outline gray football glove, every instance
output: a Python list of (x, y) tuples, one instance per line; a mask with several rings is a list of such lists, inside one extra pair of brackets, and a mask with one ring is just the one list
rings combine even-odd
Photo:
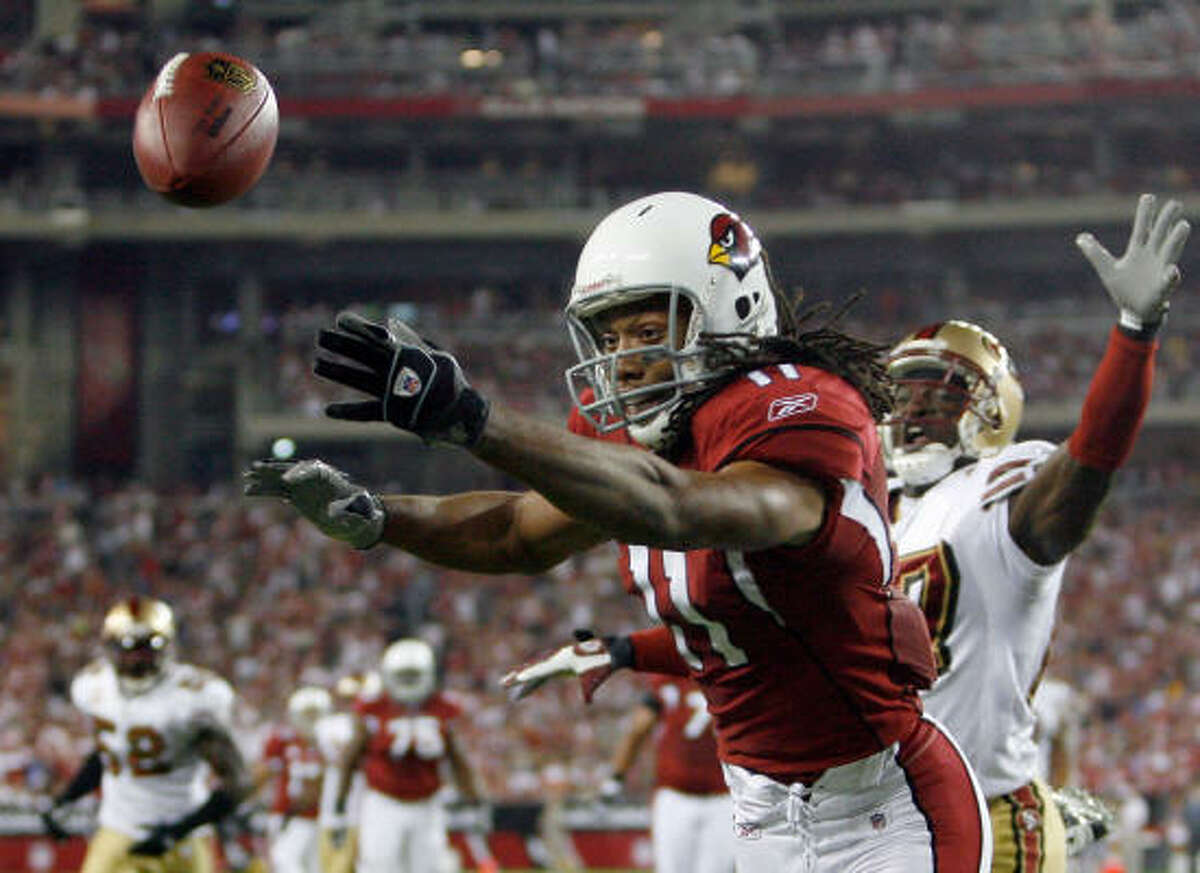
[(1135, 331), (1152, 330), (1162, 322), (1169, 306), (1170, 295), (1180, 282), (1181, 276), (1177, 263), (1190, 232), (1190, 224), (1182, 218), (1183, 207), (1177, 200), (1169, 200), (1159, 211), (1157, 198), (1152, 194), (1142, 194), (1138, 201), (1132, 231), (1124, 254), (1116, 258), (1088, 232), (1076, 236), (1076, 244), (1091, 264), (1113, 300), (1120, 309), (1120, 325)]
[(1052, 790), (1052, 796), (1059, 810), (1065, 826), (1068, 851), (1068, 855), (1073, 856), (1079, 854), (1089, 845), (1105, 838), (1110, 832), (1115, 821), (1115, 816), (1112, 810), (1102, 801), (1081, 788), (1073, 787), (1065, 787)]
[(340, 470), (320, 460), (313, 459), (297, 461), (256, 461), (243, 475), (245, 496), (277, 497), (287, 501), (325, 534), (359, 549), (367, 549), (378, 543), (383, 535), (386, 513), (380, 498), (365, 488), (354, 483)]

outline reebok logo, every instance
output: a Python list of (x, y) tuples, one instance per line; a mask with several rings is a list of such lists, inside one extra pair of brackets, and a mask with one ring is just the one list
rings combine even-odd
[(761, 838), (762, 834), (760, 825), (752, 822), (739, 822), (735, 820), (734, 824), (735, 838), (743, 840), (756, 840)]
[(775, 400), (769, 405), (767, 420), (772, 422), (811, 411), (817, 407), (818, 395), (812, 392), (805, 393)]

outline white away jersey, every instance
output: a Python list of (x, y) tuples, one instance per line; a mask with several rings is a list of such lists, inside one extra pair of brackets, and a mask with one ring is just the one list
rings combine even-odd
[(998, 796), (1028, 783), (1036, 774), (1038, 758), (1030, 698), (1047, 656), (1065, 561), (1043, 568), (1024, 554), (1009, 535), (1009, 498), (1026, 484), (1055, 447), (1043, 441), (1025, 441), (954, 472), (917, 498), (901, 496), (894, 510), (894, 534), (900, 554), (899, 584), (926, 612), (940, 675), (924, 698), (927, 711), (949, 729), (971, 761), (986, 797)]
[(104, 765), (98, 823), (138, 840), (147, 835), (151, 826), (179, 818), (199, 806), (209, 794), (206, 784), (208, 765), (197, 755), (195, 740), (201, 729), (214, 726), (229, 731), (233, 720), (234, 692), (228, 682), (209, 671), (187, 664), (171, 664), (160, 683), (142, 694), (127, 696), (121, 693), (115, 671), (108, 661), (96, 661), (75, 676), (70, 690), (72, 702), (93, 720)]
[(348, 712), (334, 712), (320, 719), (315, 726), (316, 744), (325, 764), (318, 818), (322, 827), (334, 827), (357, 822), (357, 813), (364, 781), (361, 769), (355, 771), (352, 776), (351, 788), (347, 797), (345, 821), (339, 821), (334, 811), (341, 758), (354, 735), (354, 716)]

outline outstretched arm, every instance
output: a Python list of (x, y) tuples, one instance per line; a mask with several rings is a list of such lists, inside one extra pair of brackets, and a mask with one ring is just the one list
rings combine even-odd
[(333, 329), (320, 331), (317, 345), (329, 355), (317, 355), (315, 373), (368, 395), (368, 400), (330, 404), (326, 411), (331, 417), (358, 420), (383, 420), (428, 440), (439, 440), (469, 449), (484, 462), (525, 482), (567, 517), (594, 530), (598, 541), (608, 538), (671, 549), (718, 548), (760, 549), (786, 543), (800, 545), (817, 532), (823, 520), (826, 492), (819, 484), (763, 464), (748, 462), (731, 463), (715, 474), (684, 471), (650, 453), (630, 446), (589, 439), (511, 411), (492, 407), (469, 383), (453, 356), (428, 344), (405, 324), (378, 325), (349, 312), (340, 314)]
[(1154, 195), (1141, 195), (1126, 253), (1117, 260), (1089, 234), (1081, 234), (1076, 242), (1095, 269), (1111, 298), (1120, 309), (1119, 323), (1111, 330), (1107, 350), (1094, 376), (1074, 434), (1049, 459), (1011, 503), (1009, 529), (1014, 540), (1030, 558), (1042, 565), (1055, 564), (1083, 542), (1107, 493), (1113, 474), (1130, 455), (1151, 395), (1157, 332), (1165, 317), (1170, 295), (1181, 280), (1177, 262), (1190, 231), (1178, 201), (1170, 200), (1159, 211)]
[(586, 518), (590, 525), (610, 538), (668, 549), (724, 548), (761, 549), (785, 543), (801, 545), (818, 531), (823, 520), (826, 499), (824, 488), (816, 483), (762, 463), (741, 460), (712, 473), (683, 470), (652, 453), (625, 445), (584, 438), (505, 409), (496, 408), (472, 453), (494, 467), (523, 480), (570, 517)]
[(385, 542), (433, 563), (467, 571), (484, 573), (539, 572), (606, 539), (605, 535), (563, 513), (535, 492), (476, 491), (444, 496), (408, 495), (378, 495), (351, 481), (343, 472), (318, 459), (293, 462), (258, 461), (244, 475), (244, 493), (249, 496), (275, 496), (285, 500), (326, 534), (361, 549)]

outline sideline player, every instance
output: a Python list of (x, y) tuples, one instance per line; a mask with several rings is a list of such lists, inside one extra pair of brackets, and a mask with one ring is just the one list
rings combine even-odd
[[(235, 696), (230, 684), (206, 669), (174, 661), (175, 624), (171, 608), (160, 600), (136, 596), (122, 599), (107, 612), (101, 636), (107, 657), (92, 663), (76, 676), (71, 686), (71, 701), (93, 721), (97, 747), (58, 801), (67, 802), (101, 788), (97, 831), (92, 835), (81, 869), (82, 873), (145, 871), (149, 873), (213, 873), (215, 867), (213, 834), (199, 828), (232, 813), (248, 790), (244, 764), (230, 733)], [(210, 775), (216, 786), (208, 789)]]
[(888, 369), (898, 389), (895, 412), (881, 427), (891, 469), (904, 483), (893, 509), (894, 530), (900, 553), (900, 583), (926, 614), (938, 661), (939, 679), (924, 696), (927, 711), (946, 725), (967, 752), (989, 802), (995, 842), (994, 873), (1035, 870), (1056, 873), (1066, 870), (1066, 841), (1062, 820), (1047, 785), (1040, 779), (1032, 699), (1047, 660), (1066, 558), (1085, 540), (1115, 473), (1130, 454), (1151, 394), (1156, 337), (1180, 274), (1176, 265), (1190, 230), (1177, 200), (1159, 206), (1152, 194), (1139, 198), (1128, 248), (1117, 260), (1088, 233), (1076, 240), (1120, 312), (1071, 437), (1060, 446), (1034, 440), (1014, 442), (1024, 398), (1008, 351), (989, 333), (975, 325), (953, 320), (927, 326), (906, 337), (890, 352)]
[(732, 873), (734, 849), (731, 803), (721, 770), (711, 718), (703, 694), (691, 680), (667, 676), (651, 676), (649, 691), (630, 714), (628, 726), (614, 750), (610, 776), (602, 788), (602, 796), (612, 800), (622, 792), (625, 778), (649, 738), (654, 734), (655, 772), (651, 829), (655, 873)]
[(390, 644), (381, 658), (378, 673), (370, 675), (357, 702), (355, 730), (340, 767), (334, 813), (344, 816), (354, 771), (361, 765), (366, 782), (359, 808), (358, 873), (442, 873), (449, 849), (445, 811), (437, 795), (442, 786), (441, 767), (448, 764), (461, 797), (470, 803), (479, 801), (474, 772), (455, 741), (451, 723), (462, 713), (459, 706), (437, 690), (435, 654), (427, 642), (417, 639), (401, 639)]
[(363, 786), (362, 770), (355, 771), (351, 778), (351, 785), (343, 814), (339, 816), (335, 812), (335, 806), (341, 761), (354, 735), (355, 716), (351, 710), (362, 688), (362, 676), (347, 675), (338, 680), (334, 687), (335, 710), (316, 724), (316, 738), (325, 766), (318, 819), (320, 831), (319, 838), (319, 852), (321, 873), (352, 873), (358, 842), (357, 814)]
[(374, 495), (322, 462), (258, 463), (248, 472), (246, 494), (286, 498), (326, 533), (364, 549), (382, 540), (432, 562), (476, 572), (540, 572), (603, 541), (619, 542), (624, 583), (672, 633), (643, 666), (666, 673), (685, 666), (703, 689), (713, 714), (734, 804), (739, 864), (746, 868), (880, 871), (985, 871), (991, 856), (986, 810), (964, 757), (941, 727), (923, 718), (917, 691), (934, 677), (928, 633), (918, 609), (892, 587), (894, 565), (886, 518), (886, 480), (876, 424), (891, 404), (878, 348), (826, 327), (805, 329), (770, 280), (765, 254), (749, 225), (719, 203), (685, 192), (649, 195), (614, 211), (597, 226), (581, 253), (566, 316), (581, 361), (567, 373), (576, 405), (568, 432), (487, 401), (470, 386), (453, 356), (429, 346), (402, 323), (386, 328), (347, 313), (319, 336), (318, 374), (370, 395), (371, 400), (331, 404), (326, 413), (339, 419), (384, 420), (424, 438), (465, 446), (479, 459), (532, 487), (526, 492), (474, 492), (444, 496)]
[(332, 712), (332, 699), (327, 689), (315, 686), (303, 686), (292, 693), (287, 702), (288, 726), (272, 732), (265, 742), (260, 765), (260, 783), (273, 782), (270, 810), (270, 860), (272, 873), (320, 873), (317, 818), (322, 787), (324, 766), (316, 738), (316, 724)]

